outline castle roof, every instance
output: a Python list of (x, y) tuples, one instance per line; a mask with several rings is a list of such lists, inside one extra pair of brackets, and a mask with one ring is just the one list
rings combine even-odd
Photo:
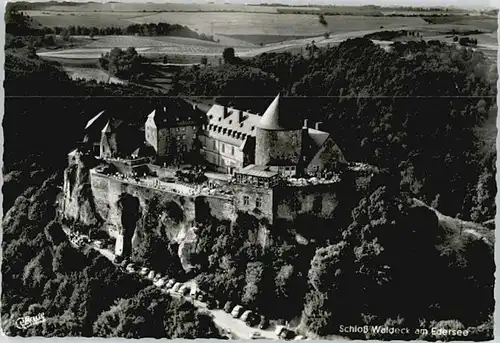
[(207, 120), (205, 131), (206, 135), (227, 143), (240, 146), (244, 142), (247, 137), (255, 137), (257, 124), (260, 119), (259, 115), (245, 111), (223, 106), (222, 105), (214, 104), (206, 114)]
[(116, 128), (117, 130), (119, 126), (120, 127), (123, 122), (124, 121), (112, 118), (108, 120), (106, 124), (102, 130), (103, 133), (107, 133), (116, 132)]
[(194, 122), (198, 122), (203, 114), (196, 106), (184, 100), (177, 99), (176, 101), (170, 100), (167, 105), (152, 111), (148, 116), (147, 121), (158, 128), (173, 127), (180, 126), (193, 125)]
[(105, 110), (100, 111), (98, 114), (88, 121), (85, 127), (85, 130), (87, 130), (91, 128), (91, 127), (95, 125), (93, 124), (97, 125), (96, 123), (99, 119), (99, 118), (103, 117), (103, 115), (105, 112)]
[(293, 122), (286, 118), (283, 112), (280, 108), (280, 96), (279, 93), (276, 97), (266, 110), (258, 123), (258, 127), (267, 130), (285, 130), (296, 129), (297, 127), (293, 125)]
[(252, 164), (251, 164), (237, 171), (238, 174), (242, 174), (252, 176), (268, 178), (273, 177), (278, 175), (278, 172), (269, 170), (269, 167), (265, 166), (260, 166)]

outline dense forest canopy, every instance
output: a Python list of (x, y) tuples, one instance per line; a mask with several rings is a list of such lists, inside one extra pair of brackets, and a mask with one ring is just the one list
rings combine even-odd
[[(495, 174), (491, 160), (494, 156), (479, 153), (474, 127), (482, 125), (495, 104), (496, 88), (496, 71), (481, 52), (433, 41), (423, 42), (394, 43), (390, 51), (386, 51), (369, 40), (360, 38), (348, 40), (335, 47), (317, 50), (309, 59), (288, 53), (275, 53), (263, 54), (239, 64), (180, 72), (174, 89), (177, 94), (212, 95), (235, 106), (262, 112), (272, 97), (279, 92), (292, 97), (303, 96), (307, 98), (290, 98), (287, 110), (294, 111), (311, 122), (322, 122), (324, 128), (331, 132), (349, 160), (368, 162), (401, 175), (401, 183), (415, 195), (430, 203), (436, 199), (440, 210), (452, 216), (459, 214), (464, 218), (470, 218), (479, 175), (487, 167), (491, 176)], [(494, 197), (481, 205), (492, 210), (480, 220), (492, 219), (494, 214)], [(258, 97), (249, 99), (230, 98), (242, 94)]]
[[(338, 334), (339, 324), (385, 324), (390, 326), (468, 328), (471, 340), (492, 338), (493, 284), (494, 263), (491, 241), (483, 239), (484, 227), (474, 226), (464, 229), (456, 223), (439, 217), (415, 199), (422, 200), (446, 214), (480, 222), (492, 219), (495, 213), (495, 152), (485, 148), (474, 130), (482, 125), (495, 105), (495, 73), (480, 52), (436, 42), (395, 43), (388, 52), (366, 39), (353, 39), (329, 49), (312, 49), (309, 57), (284, 53), (264, 54), (248, 60), (228, 58), (223, 66), (180, 71), (172, 95), (209, 95), (235, 107), (262, 112), (277, 93), (284, 94), (283, 108), (313, 122), (322, 122), (324, 129), (331, 132), (348, 160), (367, 162), (382, 170), (363, 179), (345, 174), (342, 193), (346, 194), (334, 220), (319, 220), (304, 215), (293, 222), (276, 222), (270, 237), (272, 245), (265, 250), (256, 241), (262, 221), (241, 212), (234, 223), (220, 222), (207, 213), (201, 217), (194, 260), (199, 286), (220, 300), (241, 303), (272, 318), (284, 320), (299, 318), (305, 332), (322, 335)], [(191, 338), (219, 336), (209, 318), (195, 312), (191, 305), (172, 300), (130, 276), (119, 273), (110, 262), (92, 252), (83, 253), (70, 246), (56, 218), (56, 203), (67, 153), (77, 145), (86, 121), (104, 108), (138, 126), (150, 109), (165, 103), (166, 99), (151, 97), (157, 93), (131, 85), (126, 87), (70, 80), (56, 63), (49, 63), (36, 57), (7, 54), (5, 85), (4, 217), (2, 311), (7, 334)], [(152, 262), (159, 259), (175, 260), (174, 246), (165, 245), (156, 214), (169, 207), (153, 198), (139, 223), (151, 232), (132, 256), (133, 260)], [(42, 310), (49, 319), (43, 324), (19, 333), (10, 318), (37, 314)], [(178, 261), (171, 264), (169, 273), (182, 273)], [(352, 338), (384, 338), (380, 337), (352, 335)], [(138, 321), (132, 319), (137, 312), (142, 314)], [(457, 298), (463, 304), (457, 310)]]

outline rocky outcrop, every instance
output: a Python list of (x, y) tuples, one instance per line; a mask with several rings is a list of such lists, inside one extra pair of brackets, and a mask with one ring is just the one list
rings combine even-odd
[(191, 227), (186, 229), (182, 229), (177, 236), (176, 240), (179, 245), (178, 251), (178, 255), (182, 265), (183, 269), (187, 272), (193, 271), (194, 267), (191, 263), (191, 256), (196, 253), (196, 246), (198, 238), (196, 233), (197, 229), (196, 227)]
[(103, 222), (96, 209), (91, 189), (89, 175), (89, 169), (95, 161), (89, 156), (80, 154), (77, 150), (70, 157), (69, 164), (64, 173), (64, 182), (62, 202), (62, 208), (63, 218), (70, 221), (78, 222), (86, 226), (96, 227), (101, 225)]

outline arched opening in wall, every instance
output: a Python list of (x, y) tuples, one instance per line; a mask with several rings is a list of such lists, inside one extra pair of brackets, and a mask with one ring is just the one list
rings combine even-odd
[(121, 213), (122, 235), (123, 239), (122, 256), (128, 256), (131, 254), (132, 240), (136, 227), (138, 221), (141, 216), (141, 209), (139, 199), (127, 193), (122, 193), (118, 201), (118, 208), (120, 209)]
[(181, 222), (184, 218), (184, 212), (182, 208), (179, 204), (174, 201), (170, 201), (166, 203), (165, 208), (167, 215), (173, 222), (177, 224)]
[(315, 197), (313, 201), (312, 212), (316, 214), (317, 214), (321, 213), (322, 209), (322, 196), (318, 196), (320, 195), (316, 196)]

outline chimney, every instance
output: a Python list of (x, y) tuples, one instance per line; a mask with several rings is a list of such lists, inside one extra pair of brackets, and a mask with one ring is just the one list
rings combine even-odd
[(244, 119), (243, 110), (239, 110), (238, 115), (238, 123), (244, 122), (243, 121)]
[(304, 119), (303, 124), (303, 128), (308, 128), (308, 119)]
[(316, 122), (315, 125), (315, 129), (317, 130), (321, 130), (323, 123), (324, 122)]

